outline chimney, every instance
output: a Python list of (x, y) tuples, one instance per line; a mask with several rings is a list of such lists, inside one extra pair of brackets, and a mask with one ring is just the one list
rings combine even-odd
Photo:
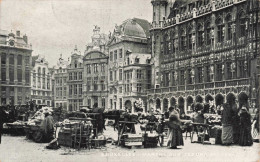
[(27, 45), (28, 43), (28, 39), (26, 35), (24, 35), (23, 37), (23, 41), (24, 40)]
[(20, 30), (16, 31), (16, 36), (19, 37), (20, 37), (20, 31), (18, 31)]

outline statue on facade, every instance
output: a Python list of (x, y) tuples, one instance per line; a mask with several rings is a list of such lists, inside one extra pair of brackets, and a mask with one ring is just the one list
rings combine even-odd
[(225, 69), (225, 65), (223, 64), (222, 64), (222, 72), (224, 75), (225, 70), (224, 72)]
[(214, 28), (212, 28), (211, 31), (211, 39), (214, 39)]
[(192, 85), (194, 82), (195, 73), (194, 69), (191, 69), (191, 77), (192, 81), (191, 79)]

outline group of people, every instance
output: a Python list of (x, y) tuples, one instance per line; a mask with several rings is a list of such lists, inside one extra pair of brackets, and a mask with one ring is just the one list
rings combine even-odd
[[(226, 145), (237, 144), (241, 145), (242, 146), (249, 146), (253, 145), (253, 140), (251, 132), (251, 124), (252, 126), (251, 119), (251, 115), (250, 115), (248, 107), (245, 106), (247, 105), (242, 105), (237, 109), (235, 105), (234, 104), (232, 105), (228, 103), (224, 103), (222, 107), (223, 107), (222, 114), (222, 144)], [(259, 114), (257, 112), (256, 116), (257, 118)]]

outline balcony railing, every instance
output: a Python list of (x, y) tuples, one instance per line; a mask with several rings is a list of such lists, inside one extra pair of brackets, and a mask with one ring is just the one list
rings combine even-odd
[(159, 93), (163, 93), (179, 91), (202, 89), (212, 89), (222, 87), (227, 87), (242, 86), (246, 86), (250, 84), (248, 77), (243, 79), (239, 79), (231, 80), (222, 81), (210, 82), (194, 84), (182, 85), (170, 87), (164, 87), (156, 89), (152, 89), (148, 90), (147, 91), (148, 94)]

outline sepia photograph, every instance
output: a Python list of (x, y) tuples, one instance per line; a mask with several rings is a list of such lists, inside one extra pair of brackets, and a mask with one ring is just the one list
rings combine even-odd
[(233, 162), (255, 162), (260, 160), (259, 129), (260, 85), (260, 0), (0, 0), (0, 162), (165, 162), (218, 162), (222, 161)]

